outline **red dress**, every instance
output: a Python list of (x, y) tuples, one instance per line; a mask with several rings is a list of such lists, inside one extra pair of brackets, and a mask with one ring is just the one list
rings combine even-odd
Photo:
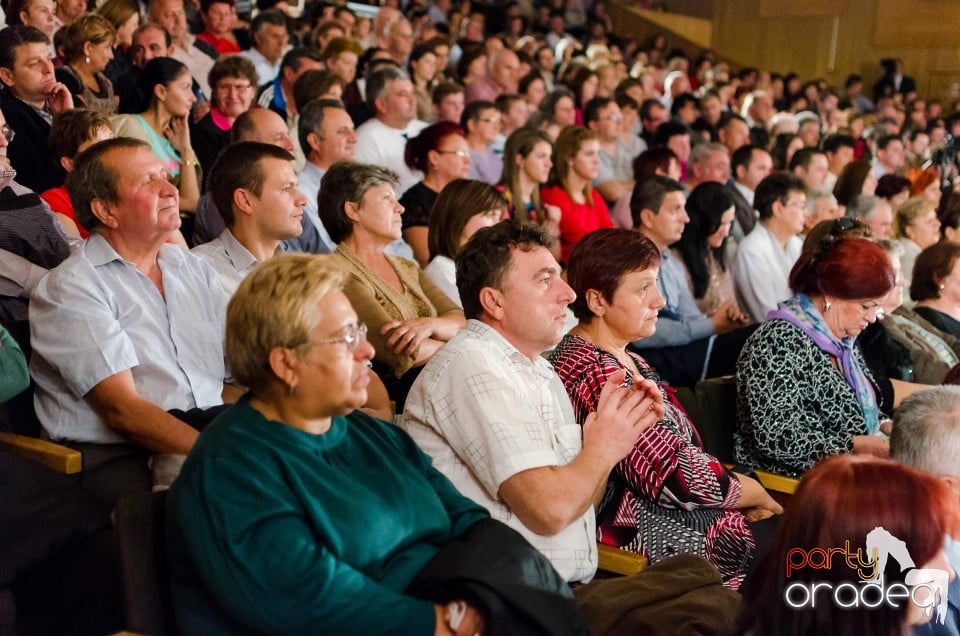
[(559, 221), (561, 249), (561, 262), (566, 263), (573, 248), (584, 236), (598, 229), (614, 227), (608, 208), (599, 192), (591, 187), (593, 206), (583, 203), (574, 203), (563, 188), (556, 185), (541, 188), (541, 199), (543, 203), (555, 205), (561, 209), (561, 217)]

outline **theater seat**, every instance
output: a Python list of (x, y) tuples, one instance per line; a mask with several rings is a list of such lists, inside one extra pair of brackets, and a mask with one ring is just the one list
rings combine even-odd
[(620, 575), (633, 575), (645, 569), (648, 565), (648, 561), (647, 557), (628, 551), (604, 544), (598, 542), (598, 569), (610, 573)]

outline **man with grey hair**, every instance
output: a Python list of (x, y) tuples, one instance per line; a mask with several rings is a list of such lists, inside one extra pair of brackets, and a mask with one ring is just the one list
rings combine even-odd
[(804, 222), (804, 226), (803, 235), (808, 234), (815, 226), (821, 222), (834, 220), (843, 216), (843, 211), (832, 193), (812, 190), (808, 190), (806, 204), (807, 212), (807, 216)]
[(488, 58), (488, 66), (487, 76), (478, 78), (465, 87), (465, 96), (467, 104), (474, 101), (495, 101), (500, 94), (512, 94), (517, 92), (518, 87), (520, 62), (517, 55), (512, 49), (504, 48), (493, 51)]
[(892, 207), (886, 199), (870, 195), (857, 195), (851, 201), (847, 208), (845, 216), (859, 220), (870, 227), (873, 237), (879, 239), (889, 239), (893, 237), (893, 212)]
[[(944, 385), (926, 388), (904, 399), (895, 413), (890, 443), (891, 458), (905, 465), (935, 475), (945, 482), (956, 495), (960, 498), (960, 387)], [(921, 636), (957, 635), (960, 631), (960, 575), (951, 581), (948, 590), (948, 608), (943, 625), (935, 620), (914, 628), (914, 634)], [(954, 571), (960, 572), (960, 543), (948, 536), (945, 540), (944, 550)]]
[(308, 103), (300, 114), (298, 125), (298, 135), (301, 147), (306, 154), (306, 165), (299, 175), (299, 187), (308, 200), (304, 212), (310, 219), (319, 232), (321, 239), (332, 253), (336, 247), (322, 223), (318, 213), (317, 200), (322, 177), (331, 164), (341, 160), (354, 160), (356, 152), (357, 136), (353, 123), (342, 102), (330, 99), (319, 99)]
[(370, 74), (366, 83), (366, 100), (375, 116), (360, 126), (356, 131), (357, 143), (355, 155), (358, 162), (373, 164), (387, 168), (398, 174), (401, 194), (418, 182), (423, 176), (420, 171), (414, 171), (405, 164), (404, 155), (407, 140), (417, 135), (428, 124), (416, 119), (416, 100), (412, 83), (406, 72), (394, 67), (382, 67)]
[(276, 78), (280, 71), (282, 59), (288, 45), (289, 37), (285, 16), (278, 10), (272, 9), (258, 14), (251, 24), (253, 47), (240, 53), (251, 61), (255, 66), (261, 85), (271, 83)]
[(726, 146), (719, 143), (701, 143), (694, 146), (691, 152), (688, 164), (688, 176), (684, 185), (688, 189), (688, 193), (701, 183), (714, 182), (724, 185), (730, 180), (731, 174), (730, 154)]

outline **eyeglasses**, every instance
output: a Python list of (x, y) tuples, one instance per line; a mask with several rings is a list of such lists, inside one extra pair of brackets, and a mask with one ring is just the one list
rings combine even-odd
[(465, 149), (460, 149), (456, 150), (435, 150), (439, 154), (447, 154), (456, 155), (457, 157), (464, 158), (469, 156), (469, 151)]
[(306, 344), (312, 346), (323, 344), (345, 344), (348, 352), (352, 352), (356, 351), (360, 344), (365, 338), (368, 331), (367, 326), (363, 323), (358, 323), (344, 328), (344, 334), (341, 336), (315, 340)]
[(5, 124), (0, 128), (0, 134), (5, 138), (7, 142), (12, 142), (15, 137), (16, 133), (12, 128)]

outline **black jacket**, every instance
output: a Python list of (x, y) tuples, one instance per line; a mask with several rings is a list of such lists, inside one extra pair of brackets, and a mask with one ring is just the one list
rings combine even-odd
[(12, 166), (17, 172), (16, 181), (37, 193), (61, 186), (64, 182), (66, 174), (59, 162), (51, 154), (49, 147), (50, 124), (28, 104), (15, 97), (9, 89), (6, 88), (0, 92), (0, 107), (8, 125), (15, 133), (15, 137), (8, 147), (7, 154)]

